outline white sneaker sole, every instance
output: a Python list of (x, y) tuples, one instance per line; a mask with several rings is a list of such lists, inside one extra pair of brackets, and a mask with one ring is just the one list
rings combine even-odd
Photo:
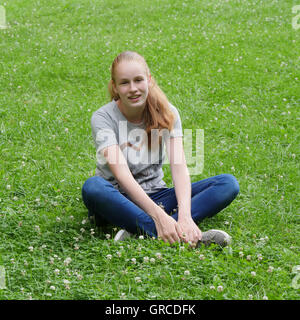
[(114, 239), (114, 241), (122, 241), (126, 239), (131, 237), (132, 235), (132, 234), (123, 229), (119, 230)]
[(200, 244), (210, 245), (212, 243), (216, 243), (224, 247), (230, 244), (232, 239), (225, 231), (215, 229), (211, 229), (205, 232), (210, 232), (208, 233), (214, 232), (218, 234), (222, 234), (223, 237), (222, 242), (223, 243), (218, 243), (217, 241), (213, 241), (215, 240), (214, 237), (205, 239), (205, 237), (203, 237), (203, 240), (200, 240), (199, 243)]
[(225, 241), (227, 245), (231, 243), (232, 239), (232, 238), (229, 234), (222, 230), (212, 229), (211, 230), (211, 231), (215, 231), (220, 233), (224, 235), (224, 241)]

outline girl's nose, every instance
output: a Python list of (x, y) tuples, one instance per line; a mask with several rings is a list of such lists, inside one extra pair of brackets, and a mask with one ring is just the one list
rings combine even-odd
[(133, 81), (132, 83), (131, 81), (130, 86), (130, 91), (134, 91), (132, 92), (136, 91), (136, 87)]

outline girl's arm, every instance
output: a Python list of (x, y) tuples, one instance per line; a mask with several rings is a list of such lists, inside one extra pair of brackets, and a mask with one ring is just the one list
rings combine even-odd
[(178, 204), (178, 223), (182, 231), (181, 237), (187, 242), (197, 243), (201, 238), (201, 232), (197, 225), (194, 222), (191, 216), (191, 183), (183, 148), (182, 137), (169, 138), (166, 142), (167, 153), (169, 159), (173, 182), (175, 188), (175, 192)]
[(159, 237), (166, 242), (173, 243), (180, 240), (177, 222), (172, 218), (148, 196), (134, 178), (131, 173), (124, 156), (118, 145), (113, 145), (103, 149), (101, 152), (107, 160), (110, 169), (115, 178), (126, 193), (131, 199), (135, 203), (148, 214), (152, 217), (155, 223), (158, 237)]

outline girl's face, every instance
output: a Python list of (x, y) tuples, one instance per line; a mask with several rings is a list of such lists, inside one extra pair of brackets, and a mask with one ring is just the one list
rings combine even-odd
[(150, 77), (147, 76), (145, 68), (141, 63), (136, 61), (132, 61), (128, 62), (124, 61), (119, 64), (116, 69), (115, 76), (115, 80), (113, 84), (114, 91), (119, 95), (121, 104), (126, 108), (137, 108), (139, 107), (144, 108), (146, 104), (146, 100), (148, 95), (148, 88)]

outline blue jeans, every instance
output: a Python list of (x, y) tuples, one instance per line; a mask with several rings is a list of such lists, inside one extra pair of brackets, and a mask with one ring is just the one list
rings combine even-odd
[[(126, 195), (114, 188), (112, 184), (101, 177), (94, 176), (86, 180), (82, 188), (82, 197), (85, 205), (89, 212), (89, 216), (94, 216), (97, 225), (105, 224), (109, 223), (126, 230), (131, 233), (144, 233), (152, 237), (157, 237), (156, 227), (152, 218), (140, 208)], [(235, 198), (239, 192), (239, 185), (235, 177), (229, 174), (221, 174), (191, 184), (191, 215), (196, 224), (207, 217), (211, 217), (219, 212), (230, 204)], [(176, 221), (178, 220), (177, 201), (174, 188), (167, 188), (148, 195), (154, 202), (163, 206), (165, 211), (173, 217)]]

